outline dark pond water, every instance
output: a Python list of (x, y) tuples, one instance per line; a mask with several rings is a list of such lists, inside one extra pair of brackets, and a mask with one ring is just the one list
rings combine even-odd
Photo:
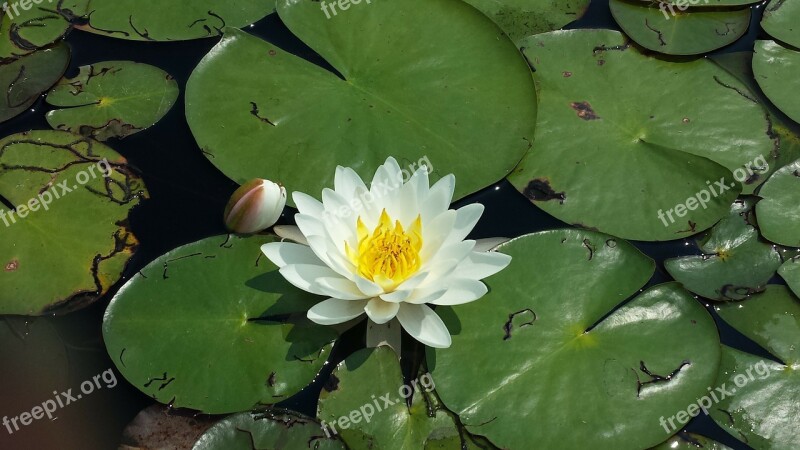
[[(227, 199), (237, 186), (210, 164), (198, 149), (184, 118), (184, 98), (182, 94), (176, 105), (164, 119), (151, 129), (120, 141), (110, 141), (109, 145), (124, 155), (143, 175), (152, 197), (133, 213), (132, 227), (142, 244), (125, 273), (125, 280), (167, 250), (207, 237), (225, 233), (221, 217)], [(64, 379), (63, 365), (55, 364), (46, 351), (40, 361), (31, 362), (33, 342), (14, 358), (0, 360), (0, 414), (14, 416), (47, 399), (53, 390), (63, 391), (113, 366), (104, 349), (100, 327), (104, 310), (114, 292), (87, 309), (67, 316), (46, 319), (55, 326), (67, 350), (70, 374)], [(119, 385), (96, 392), (77, 403), (61, 410), (56, 421), (40, 421), (10, 436), (0, 427), (0, 449), (58, 448), (87, 450), (116, 448), (123, 428), (140, 409), (152, 404), (152, 400), (128, 384), (118, 374)], [(75, 75), (79, 66), (106, 60), (130, 60), (155, 65), (167, 71), (177, 79), (183, 92), (185, 83), (196, 64), (215, 44), (217, 39), (175, 43), (141, 43), (122, 41), (74, 31), (67, 39), (74, 53), (67, 76)], [(486, 212), (473, 234), (474, 238), (498, 236), (513, 237), (532, 232), (564, 227), (563, 223), (540, 211), (505, 181), (459, 202), (456, 207), (477, 201), (486, 205)], [(326, 63), (289, 33), (274, 14), (246, 30), (324, 67)], [(639, 248), (658, 262), (659, 268), (651, 284), (669, 280), (662, 263), (669, 257), (698, 253), (691, 240), (665, 243), (636, 243)], [(40, 100), (31, 111), (0, 126), (0, 135), (35, 129), (50, 129), (44, 118), (49, 107)], [(569, 28), (617, 28), (609, 12), (607, 0), (594, 0), (587, 15)], [(688, 424), (687, 430), (705, 435), (735, 448), (748, 448), (728, 435), (709, 419), (701, 415)], [(726, 325), (709, 309), (717, 322), (724, 343), (767, 358), (767, 352)], [(282, 405), (313, 415), (321, 383), (320, 379), (310, 387)], [(762, 5), (756, 5), (750, 30), (746, 36), (720, 52), (752, 50), (753, 42), (758, 36)], [(333, 362), (337, 362), (363, 343), (364, 325), (350, 331), (334, 351)], [(14, 324), (23, 336), (25, 327), (15, 319)], [(281, 223), (291, 223), (289, 213)], [(43, 274), (42, 282), (47, 283), (47, 274)]]

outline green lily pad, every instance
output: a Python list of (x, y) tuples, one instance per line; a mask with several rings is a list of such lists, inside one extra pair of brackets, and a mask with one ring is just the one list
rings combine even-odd
[(800, 345), (800, 301), (784, 286), (772, 285), (762, 294), (737, 304), (727, 304), (717, 307), (719, 314), (725, 321), (770, 352), (779, 362), (765, 359), (724, 346), (719, 376), (715, 385), (723, 388), (723, 392), (718, 390), (719, 396), (724, 396), (711, 410), (711, 418), (738, 439), (756, 449), (800, 449), (800, 405), (797, 401), (800, 396)]
[(48, 123), (55, 129), (65, 130), (104, 141), (113, 137), (123, 138), (143, 130), (155, 124), (169, 111), (179, 96), (178, 83), (167, 73), (156, 67), (130, 61), (109, 61), (81, 67), (78, 75), (74, 78), (63, 78), (47, 96), (47, 103), (67, 109), (53, 110), (47, 114)]
[(491, 18), (512, 40), (516, 41), (529, 35), (556, 30), (582, 17), (588, 8), (590, 0), (464, 0)]
[(731, 448), (704, 436), (699, 435), (692, 433), (679, 433), (663, 443), (650, 449), (653, 450), (696, 450), (700, 449), (709, 450), (732, 450)]
[[(771, 153), (774, 145), (767, 132), (770, 128), (762, 106), (746, 94), (746, 87), (725, 71), (708, 60), (674, 63), (643, 55), (632, 46), (621, 33), (608, 30), (568, 30), (532, 36), (524, 41), (524, 52), (536, 71), (534, 76), (540, 89), (540, 111), (535, 146), (509, 178), (516, 188), (543, 210), (565, 222), (610, 233), (627, 239), (648, 240), (672, 240), (695, 234), (710, 227), (727, 214), (730, 205), (742, 189), (739, 180), (745, 180), (758, 171), (759, 161)], [(625, 96), (626, 102), (619, 102), (620, 94)]]
[(81, 30), (120, 39), (143, 41), (174, 41), (204, 38), (221, 35), (224, 27), (244, 27), (263, 18), (275, 10), (275, 0), (242, 0), (221, 2), (213, 0), (171, 1), (166, 4), (158, 0), (90, 0), (90, 12), (86, 21), (77, 23), (75, 27)]
[(279, 15), (293, 33), (326, 59), (340, 73), (341, 77), (241, 31), (229, 29), (219, 45), (210, 52), (193, 72), (186, 89), (188, 122), (197, 141), (211, 162), (231, 178), (241, 183), (256, 177), (282, 181), (290, 191), (317, 192), (332, 184), (336, 165), (352, 167), (360, 176), (371, 179), (376, 168), (390, 156), (396, 157), (402, 167), (409, 168), (423, 160), (433, 172), (432, 180), (453, 172), (458, 180), (454, 198), (462, 197), (500, 180), (514, 168), (532, 143), (536, 113), (535, 88), (527, 65), (512, 42), (485, 16), (460, 0), (396, 0), (354, 5), (345, 13), (327, 20), (316, 0), (279, 3)]
[(775, 0), (771, 0), (769, 4), (765, 7), (761, 25), (763, 29), (773, 37), (793, 46), (800, 48), (800, 5), (797, 1)]
[(800, 296), (800, 256), (787, 261), (781, 266), (778, 272), (795, 294), (795, 295)]
[(782, 168), (775, 172), (760, 189), (758, 195), (763, 198), (756, 206), (756, 211), (762, 234), (767, 240), (779, 244), (794, 247), (800, 247), (800, 199), (800, 159)]
[[(0, 314), (36, 315), (70, 311), (87, 305), (107, 292), (119, 279), (125, 266), (139, 243), (126, 225), (129, 212), (147, 194), (142, 181), (127, 164), (126, 160), (106, 146), (90, 139), (61, 131), (31, 131), (10, 136), (0, 140), (0, 195), (17, 208), (12, 212), (1, 206), (0, 221), (0, 256), (0, 286)], [(44, 273), (47, 281), (42, 283)]]
[(762, 291), (782, 263), (781, 255), (771, 244), (760, 241), (753, 211), (753, 201), (749, 199), (736, 201), (732, 206), (729, 216), (720, 221), (698, 245), (705, 255), (675, 258), (665, 261), (665, 268), (674, 279), (682, 283), (684, 287), (696, 294), (710, 299), (723, 301), (742, 300), (758, 292)]
[(10, 2), (9, 12), (0, 10), (0, 58), (0, 62), (7, 62), (30, 53), (55, 42), (63, 37), (71, 27), (67, 12), (61, 12), (58, 5), (43, 3), (37, 4), (31, 2), (28, 10), (22, 8), (19, 2)]
[(637, 293), (653, 274), (655, 264), (630, 244), (599, 233), (571, 229), (549, 231), (521, 237), (499, 246), (497, 251), (513, 256), (510, 267), (486, 280), (490, 292), (481, 300), (453, 308), (436, 308), (453, 335), (452, 348), (428, 352), (428, 366), (444, 405), (459, 416), (468, 432), (484, 436), (501, 448), (527, 448), (532, 441), (540, 448), (643, 448), (658, 444), (683, 426), (677, 421), (674, 428), (662, 427), (659, 418), (673, 416), (703, 394), (716, 376), (720, 350), (717, 330), (707, 310), (675, 282), (649, 288), (613, 312), (625, 299)]
[(650, 50), (672, 55), (696, 55), (712, 51), (735, 42), (745, 33), (749, 25), (751, 14), (749, 9), (704, 11), (700, 10), (672, 15), (664, 3), (655, 2), (643, 3), (637, 0), (610, 0), (610, 7), (613, 17), (627, 35), (638, 44)]
[(261, 253), (260, 246), (275, 239), (265, 236), (246, 238), (218, 236), (181, 247), (158, 258), (129, 281), (110, 303), (104, 319), (103, 332), (108, 352), (123, 376), (135, 386), (158, 401), (176, 407), (186, 407), (212, 414), (246, 411), (260, 405), (277, 403), (308, 385), (324, 363), (336, 336), (330, 327), (313, 326), (305, 317), (305, 313), (319, 298), (291, 286)]
[(324, 450), (345, 449), (344, 445), (334, 437), (326, 437), (321, 431), (319, 423), (312, 419), (287, 410), (269, 410), (262, 412), (248, 412), (232, 415), (220, 421), (209, 429), (193, 446), (192, 450), (230, 450), (307, 449)]
[(753, 69), (756, 80), (765, 94), (779, 109), (796, 122), (800, 122), (800, 84), (797, 74), (800, 69), (800, 52), (783, 46), (773, 41), (755, 41), (755, 53), (753, 57)]
[[(339, 434), (350, 449), (371, 449), (375, 448), (398, 449), (461, 449), (463, 430), (459, 430), (452, 415), (441, 406), (433, 391), (433, 381), (427, 373), (409, 383), (405, 383), (397, 355), (390, 347), (379, 347), (360, 350), (349, 357), (335, 369), (320, 398), (318, 414), (326, 434)], [(410, 406), (406, 401), (411, 396)], [(471, 444), (467, 448), (478, 448)]]
[(38, 51), (9, 63), (0, 65), (0, 85), (4, 94), (0, 103), (0, 123), (8, 120), (27, 110), (38, 99), (40, 94), (54, 85), (66, 70), (70, 59), (69, 47), (62, 43), (50, 48)]

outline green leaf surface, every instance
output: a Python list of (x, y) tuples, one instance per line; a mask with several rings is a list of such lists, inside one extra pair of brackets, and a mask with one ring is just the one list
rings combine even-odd
[(800, 256), (786, 261), (780, 268), (778, 272), (795, 294), (795, 295), (800, 296)]
[(305, 317), (305, 312), (320, 298), (291, 286), (260, 252), (260, 246), (276, 239), (265, 236), (246, 238), (218, 236), (181, 247), (158, 258), (129, 281), (111, 302), (104, 318), (103, 332), (108, 352), (120, 371), (129, 382), (158, 401), (177, 407), (186, 407), (212, 414), (244, 411), (263, 404), (274, 404), (294, 394), (310, 383), (325, 361), (336, 335), (331, 328), (312, 325)]
[(516, 41), (529, 35), (556, 30), (582, 17), (588, 8), (590, 0), (464, 0), (491, 18), (512, 40)]
[(516, 188), (543, 210), (565, 222), (636, 240), (672, 240), (695, 234), (710, 227), (725, 215), (741, 189), (740, 180), (746, 180), (753, 172), (753, 162), (770, 154), (775, 146), (768, 134), (770, 127), (762, 107), (733, 76), (706, 59), (675, 63), (643, 55), (632, 46), (621, 33), (608, 30), (569, 30), (533, 36), (524, 41), (524, 53), (533, 66), (540, 93), (536, 142), (532, 150), (509, 178)]
[(312, 419), (287, 410), (269, 410), (262, 412), (248, 412), (232, 415), (220, 421), (209, 429), (193, 446), (193, 450), (288, 450), (299, 449), (330, 450), (345, 449), (344, 445), (334, 437), (329, 438), (322, 433), (319, 423)]
[(123, 138), (143, 130), (155, 124), (171, 109), (179, 94), (177, 82), (171, 76), (157, 67), (130, 61), (108, 61), (81, 67), (78, 75), (74, 78), (64, 78), (50, 92), (47, 97), (47, 102), (52, 105), (64, 108), (51, 111), (47, 114), (47, 121), (55, 129), (65, 130), (104, 141), (113, 137)]
[[(397, 355), (390, 347), (380, 347), (360, 350), (349, 357), (335, 369), (320, 398), (318, 413), (327, 434), (338, 433), (350, 449), (356, 450), (365, 449), (461, 449), (461, 434), (449, 412), (444, 409), (435, 396), (430, 375), (424, 375), (414, 380), (416, 383), (405, 384)], [(412, 395), (410, 407), (405, 399)]]
[(651, 450), (696, 450), (700, 449), (707, 450), (732, 450), (731, 448), (704, 436), (699, 435), (692, 433), (684, 433), (682, 432), (677, 434), (668, 440), (661, 444), (652, 448)]
[(575, 230), (556, 230), (520, 237), (496, 249), (513, 257), (510, 267), (486, 280), (490, 292), (481, 300), (453, 308), (436, 308), (453, 335), (452, 348), (428, 352), (428, 365), (444, 405), (457, 414), (469, 432), (484, 436), (501, 448), (527, 448), (531, 441), (541, 448), (639, 449), (658, 444), (671, 435), (659, 423), (659, 418), (674, 415), (703, 394), (716, 375), (719, 356), (719, 337), (711, 316), (691, 295), (674, 282), (649, 288), (614, 311), (627, 298), (636, 294), (654, 272), (654, 263), (625, 241), (594, 232)]
[(765, 94), (779, 109), (796, 122), (800, 122), (800, 79), (797, 75), (800, 71), (800, 51), (787, 48), (773, 41), (755, 41), (755, 53), (753, 57), (753, 69), (756, 80)]
[[(10, 8), (0, 16), (0, 63), (5, 63), (31, 53), (40, 48), (50, 45), (63, 37), (71, 27), (71, 21), (84, 14), (87, 0), (60, 0), (56, 2), (39, 0), (37, 4), (32, 1), (22, 1), (3, 2)], [(27, 10), (24, 5), (28, 6)]]
[(756, 211), (762, 234), (768, 241), (787, 246), (800, 247), (800, 196), (800, 159), (775, 172), (760, 189), (758, 195), (763, 198), (756, 206)]
[(212, 37), (221, 35), (225, 27), (243, 27), (261, 19), (275, 10), (275, 0), (230, 0), (221, 2), (213, 0), (193, 0), (189, 1), (173, 0), (89, 0), (89, 9), (88, 22), (75, 24), (77, 29), (120, 39), (144, 41), (178, 41)]
[(70, 59), (70, 50), (66, 44), (61, 43), (51, 48), (41, 50), (8, 63), (0, 65), (0, 85), (4, 94), (0, 103), (0, 123), (8, 120), (27, 110), (39, 97), (41, 93), (54, 85), (66, 70)]
[(773, 37), (793, 46), (800, 48), (800, 2), (789, 0), (771, 0), (765, 7), (761, 24), (762, 28)]
[(126, 225), (129, 212), (147, 194), (141, 180), (128, 165), (125, 159), (111, 149), (93, 140), (62, 131), (31, 131), (10, 136), (0, 140), (0, 195), (16, 208), (12, 212), (0, 206), (0, 265), (5, 269), (0, 272), (0, 314), (36, 315), (74, 310), (94, 301), (108, 291), (119, 279), (125, 266), (139, 243)]
[(713, 300), (730, 301), (742, 300), (764, 289), (782, 262), (781, 255), (771, 244), (760, 241), (753, 211), (753, 199), (736, 200), (732, 206), (729, 216), (720, 221), (698, 244), (704, 255), (675, 258), (664, 261), (665, 268), (674, 279), (682, 283), (684, 287), (696, 294)]
[(610, 0), (610, 7), (613, 17), (627, 35), (638, 44), (653, 51), (671, 55), (695, 55), (709, 52), (730, 44), (739, 39), (746, 31), (749, 25), (751, 14), (749, 8), (735, 10), (693, 11), (672, 15), (668, 9), (658, 2), (644, 3), (637, 0)]
[(342, 77), (243, 32), (231, 29), (194, 71), (187, 85), (187, 119), (198, 143), (211, 162), (238, 183), (257, 177), (280, 181), (290, 190), (314, 194), (331, 185), (337, 164), (350, 167), (368, 180), (388, 156), (394, 156), (405, 170), (425, 158), (435, 180), (451, 172), (457, 176), (455, 199), (492, 184), (512, 171), (529, 147), (535, 126), (536, 96), (529, 68), (511, 41), (484, 15), (459, 0), (378, 0), (370, 4), (362, 3), (329, 20), (320, 11), (319, 1), (280, 2), (279, 14), (291, 31), (329, 62)]

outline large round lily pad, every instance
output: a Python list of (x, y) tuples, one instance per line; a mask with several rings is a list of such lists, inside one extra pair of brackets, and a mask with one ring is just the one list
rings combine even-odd
[(167, 73), (156, 67), (130, 61), (108, 61), (81, 67), (78, 75), (74, 78), (64, 78), (50, 92), (47, 97), (47, 102), (54, 106), (66, 108), (50, 111), (47, 115), (48, 122), (53, 128), (70, 131), (103, 140), (113, 137), (123, 138), (152, 126), (168, 112), (175, 102), (179, 93), (177, 82)]
[(294, 394), (310, 383), (325, 361), (336, 335), (331, 328), (311, 324), (305, 317), (305, 312), (321, 299), (291, 286), (261, 253), (260, 246), (275, 239), (264, 236), (245, 238), (218, 236), (183, 246), (160, 257), (132, 278), (113, 299), (106, 312), (103, 331), (108, 352), (122, 374), (135, 386), (158, 401), (177, 407), (187, 407), (214, 414), (244, 411), (262, 404), (274, 404)]
[(610, 0), (610, 8), (614, 18), (626, 34), (638, 44), (650, 50), (672, 55), (694, 55), (709, 52), (727, 45), (739, 39), (746, 31), (749, 25), (751, 13), (749, 8), (742, 9), (681, 12), (673, 6), (673, 11), (679, 12), (673, 15), (664, 3), (658, 2), (643, 3), (637, 0)]
[(7, 62), (30, 53), (55, 42), (64, 36), (71, 27), (70, 21), (85, 13), (87, 0), (60, 0), (54, 3), (39, 1), (38, 4), (31, 2), (25, 2), (29, 6), (26, 10), (19, 1), (5, 3), (10, 8), (6, 11), (0, 11), (0, 63)]
[[(443, 408), (433, 391), (434, 386), (430, 374), (425, 374), (405, 384), (398, 357), (390, 347), (379, 347), (359, 351), (349, 357), (335, 369), (320, 398), (318, 414), (326, 434), (339, 434), (350, 449), (356, 450), (379, 449), (459, 449), (474, 448), (468, 434), (457, 426), (451, 414)], [(410, 406), (406, 400), (410, 397)]]
[(649, 288), (614, 311), (625, 299), (636, 294), (654, 272), (654, 263), (630, 244), (599, 233), (577, 230), (556, 230), (524, 236), (502, 245), (496, 250), (514, 257), (508, 268), (486, 280), (490, 292), (481, 300), (454, 308), (436, 308), (453, 334), (452, 348), (428, 352), (428, 365), (444, 405), (458, 415), (469, 432), (484, 436), (501, 448), (527, 448), (532, 441), (542, 448), (634, 449), (657, 445), (683, 426), (679, 421), (673, 421), (674, 427), (662, 427), (659, 418), (671, 418), (705, 392), (716, 376), (719, 357), (719, 338), (712, 318), (696, 300), (675, 282)]
[(756, 80), (765, 94), (779, 109), (796, 122), (800, 122), (800, 81), (797, 75), (800, 70), (800, 51), (787, 48), (773, 41), (756, 41), (755, 46), (755, 53), (753, 57), (753, 69)]
[(433, 170), (433, 180), (452, 172), (457, 176), (455, 199), (476, 191), (504, 177), (514, 168), (532, 143), (536, 108), (535, 90), (528, 66), (513, 43), (485, 16), (460, 0), (397, 0), (358, 4), (329, 20), (320, 10), (320, 3), (312, 0), (279, 3), (279, 14), (291, 31), (328, 61), (340, 76), (241, 31), (231, 29), (195, 69), (187, 85), (187, 118), (197, 142), (213, 164), (239, 183), (257, 176), (283, 182), (289, 190), (315, 193), (332, 184), (336, 165), (350, 166), (366, 179), (389, 156), (395, 156), (404, 168), (424, 162)]
[(800, 296), (800, 256), (787, 261), (781, 266), (778, 272), (784, 279), (795, 294), (795, 295)]
[(760, 189), (758, 195), (763, 198), (756, 206), (757, 215), (763, 236), (770, 241), (779, 244), (794, 247), (800, 247), (800, 195), (800, 159), (782, 168), (775, 172)]
[(588, 8), (590, 0), (465, 0), (496, 22), (511, 39), (515, 41), (533, 34), (556, 30), (582, 17)]
[(770, 352), (776, 360), (765, 359), (727, 347), (723, 347), (719, 376), (715, 385), (723, 389), (717, 391), (719, 401), (711, 410), (711, 417), (721, 426), (738, 439), (757, 449), (800, 449), (800, 404), (797, 400), (800, 395), (800, 301), (785, 286), (769, 286), (766, 292), (738, 304), (726, 304), (716, 309), (725, 321)]
[(261, 412), (246, 412), (230, 416), (220, 421), (209, 429), (193, 446), (192, 450), (240, 450), (271, 449), (279, 450), (286, 449), (342, 450), (346, 448), (339, 439), (334, 436), (328, 437), (321, 432), (320, 424), (314, 420), (293, 412), (285, 410), (268, 410)]
[(736, 200), (732, 206), (729, 216), (720, 221), (698, 244), (704, 255), (675, 258), (665, 261), (665, 267), (672, 277), (683, 284), (685, 288), (699, 295), (710, 299), (723, 301), (742, 300), (764, 289), (782, 262), (780, 253), (770, 244), (760, 240), (753, 210), (754, 203), (752, 199)]
[(747, 94), (747, 88), (724, 70), (707, 60), (674, 63), (643, 55), (632, 46), (621, 33), (607, 30), (568, 30), (532, 36), (523, 42), (525, 55), (534, 67), (540, 90), (540, 112), (535, 145), (509, 180), (536, 205), (565, 222), (597, 229), (625, 238), (643, 240), (672, 240), (694, 234), (710, 227), (724, 216), (741, 189), (741, 183), (757, 172), (761, 159), (772, 152), (774, 144), (767, 133), (770, 128), (762, 106)]
[(33, 131), (10, 136), (0, 140), (0, 193), (15, 210), (0, 205), (0, 286), (0, 314), (35, 315), (76, 309), (96, 300), (118, 281), (138, 242), (127, 226), (128, 213), (146, 194), (143, 183), (120, 155), (104, 145), (90, 139), (61, 131)]
[(225, 27), (242, 27), (257, 21), (275, 10), (275, 0), (231, 0), (227, 1), (203, 0), (90, 0), (88, 20), (75, 25), (77, 29), (120, 39), (146, 41), (167, 41), (186, 40), (210, 37), (221, 35)]
[(8, 63), (0, 65), (0, 87), (3, 93), (0, 100), (0, 123), (14, 117), (28, 109), (39, 97), (41, 93), (54, 85), (66, 70), (70, 59), (69, 47), (62, 43), (50, 48), (41, 50)]
[(795, 47), (800, 48), (800, 2), (795, 1), (777, 0), (771, 0), (765, 8), (761, 24), (762, 28), (773, 37), (778, 39)]

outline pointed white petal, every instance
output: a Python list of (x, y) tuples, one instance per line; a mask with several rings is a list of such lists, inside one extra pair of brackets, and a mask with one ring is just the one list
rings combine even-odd
[(292, 192), (292, 198), (299, 212), (314, 217), (320, 217), (323, 211), (323, 206), (321, 202), (314, 198), (302, 192)]
[(334, 188), (336, 192), (346, 198), (350, 198), (354, 196), (358, 188), (365, 188), (365, 184), (354, 170), (348, 167), (337, 166), (334, 181)]
[(468, 205), (456, 210), (456, 219), (451, 234), (447, 237), (446, 244), (448, 244), (463, 241), (473, 229), (478, 222), (484, 210), (484, 205), (476, 203)]
[(502, 244), (511, 240), (510, 238), (500, 237), (494, 238), (485, 238), (476, 240), (476, 245), (473, 251), (480, 252), (487, 252), (492, 250)]
[(508, 255), (497, 252), (472, 252), (466, 259), (462, 261), (456, 269), (456, 273), (459, 278), (481, 280), (494, 274), (502, 270), (510, 264), (512, 258)]
[(400, 305), (399, 303), (394, 303), (386, 302), (378, 298), (373, 298), (366, 304), (365, 311), (370, 319), (377, 324), (383, 324), (394, 318), (398, 313)]
[(369, 296), (372, 297), (378, 296), (384, 292), (383, 288), (382, 288), (376, 283), (366, 279), (361, 276), (356, 276), (355, 281), (360, 291)]
[(318, 286), (315, 281), (320, 278), (335, 278), (341, 276), (328, 267), (315, 265), (301, 264), (283, 266), (279, 271), (284, 278), (290, 283), (299, 289), (319, 295), (327, 295)]
[(273, 227), (273, 230), (276, 235), (283, 239), (293, 241), (304, 245), (308, 245), (308, 242), (306, 238), (297, 226), (286, 225), (282, 225)]
[(427, 272), (420, 272), (400, 284), (393, 292), (380, 295), (380, 298), (388, 302), (400, 302), (404, 301), (412, 295), (416, 287), (425, 280), (429, 273)]
[(448, 348), (452, 343), (450, 334), (441, 318), (430, 308), (424, 304), (416, 305), (401, 302), (397, 317), (403, 328), (414, 338), (424, 344), (436, 348)]
[(321, 278), (316, 280), (316, 284), (315, 288), (325, 293), (324, 295), (345, 300), (360, 300), (369, 298), (370, 297), (362, 293), (352, 281), (341, 278)]
[(455, 177), (451, 174), (444, 177), (431, 187), (426, 198), (420, 205), (420, 213), (422, 216), (423, 223), (432, 220), (445, 211), (449, 209), (455, 186)]
[(489, 291), (485, 284), (477, 280), (469, 279), (450, 280), (450, 287), (444, 295), (437, 299), (428, 303), (436, 305), (446, 305), (450, 306), (464, 304), (477, 300), (486, 294)]
[(367, 300), (356, 301), (352, 301), (330, 298), (319, 303), (308, 310), (307, 317), (314, 322), (323, 325), (333, 325), (345, 322), (359, 316), (364, 313), (364, 308), (367, 304)]
[(289, 242), (275, 242), (264, 244), (261, 249), (265, 256), (274, 264), (280, 268), (290, 264), (307, 264), (321, 266), (326, 265), (313, 252), (308, 246)]

